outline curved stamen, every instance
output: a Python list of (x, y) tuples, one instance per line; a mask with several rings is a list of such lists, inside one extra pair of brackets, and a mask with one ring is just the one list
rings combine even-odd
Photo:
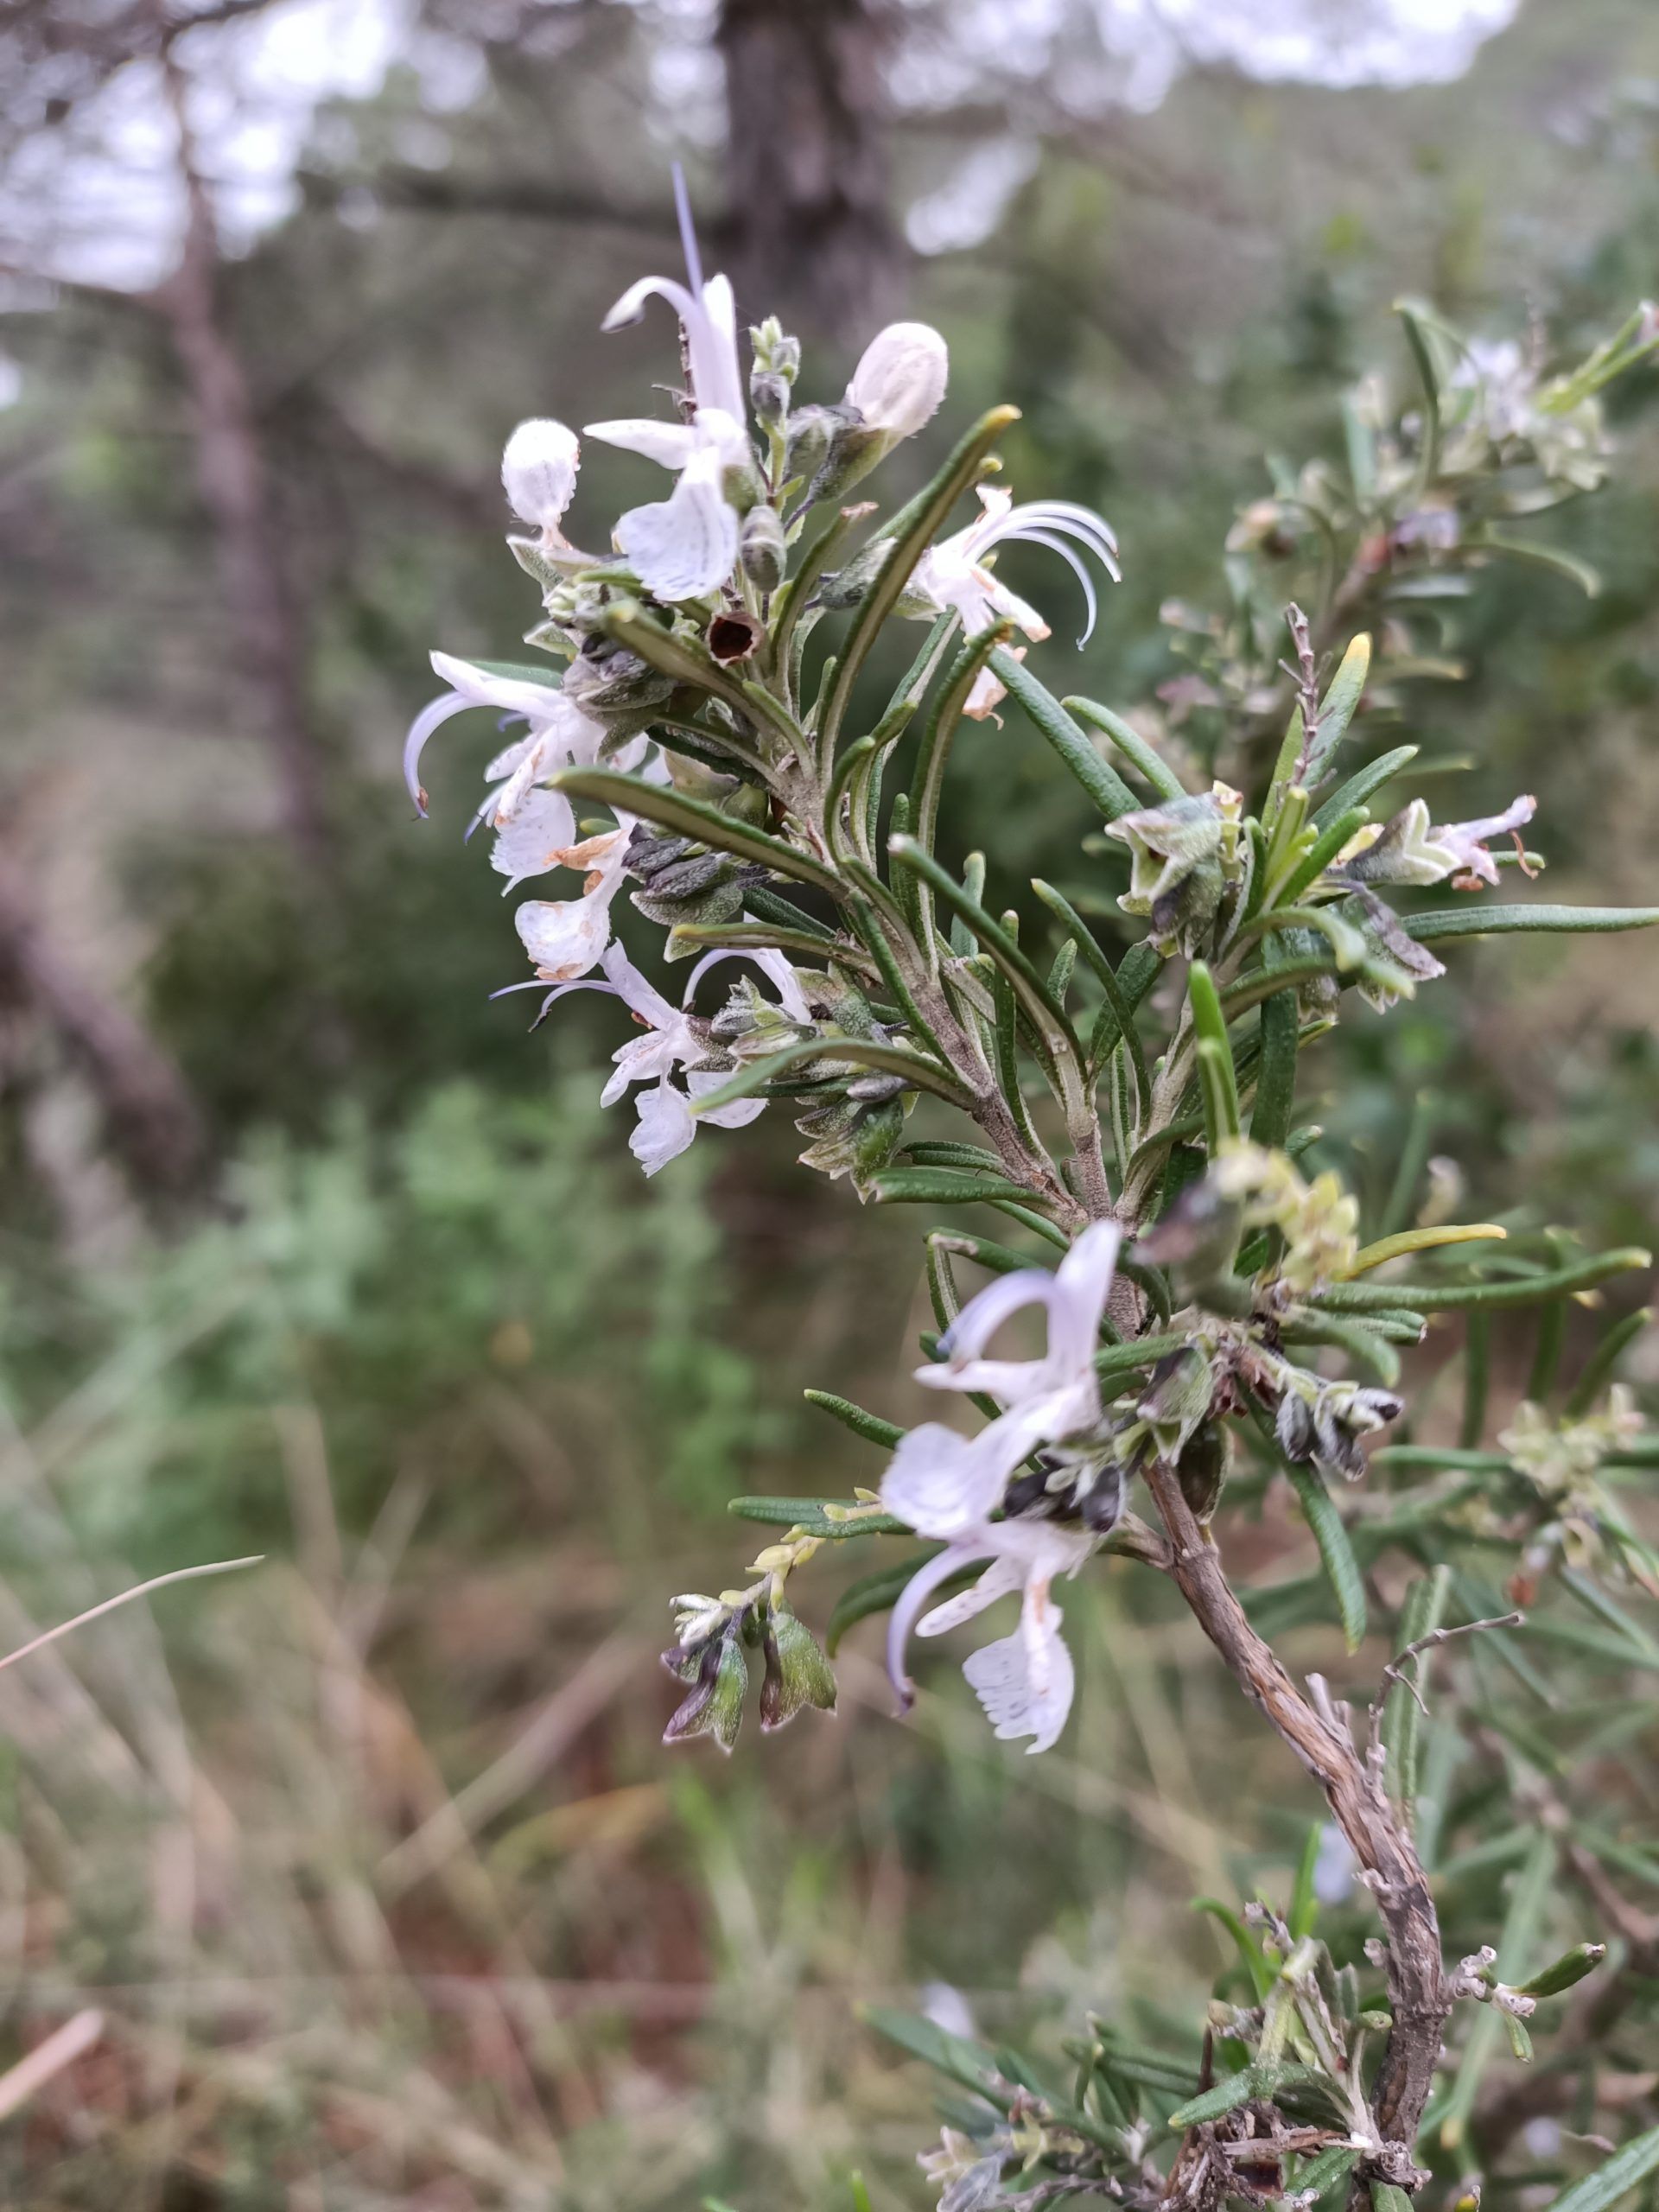
[(451, 690), (429, 703), (415, 718), (406, 736), (403, 755), (403, 769), (407, 789), (422, 820), (429, 817), (428, 798), (419, 777), (419, 763), (425, 746), (438, 727), (472, 703), (461, 692)]
[(693, 292), (700, 296), (704, 287), (701, 261), (683, 166), (677, 159), (671, 167), (675, 207), (690, 285)]
[(1063, 538), (1042, 529), (1023, 527), (1004, 533), (1003, 542), (1024, 542), (1052, 550), (1065, 561), (1077, 579), (1084, 594), (1086, 612), (1085, 626), (1077, 641), (1079, 648), (1086, 645), (1096, 626), (1098, 610), (1097, 595), (1090, 575), (1080, 556)]

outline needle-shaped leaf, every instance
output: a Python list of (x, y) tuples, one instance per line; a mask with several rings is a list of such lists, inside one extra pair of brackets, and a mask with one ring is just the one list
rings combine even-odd
[(1295, 992), (1288, 988), (1263, 1000), (1259, 1020), (1260, 1048), (1249, 1135), (1255, 1142), (1274, 1148), (1282, 1148), (1289, 1134), (1295, 1091), (1300, 1023)]
[(1222, 1007), (1210, 969), (1204, 962), (1193, 961), (1188, 973), (1188, 999), (1198, 1042), (1197, 1055), (1209, 1154), (1213, 1159), (1222, 1143), (1241, 1135), (1237, 1083)]
[(1351, 642), (1319, 705), (1316, 734), (1300, 778), (1310, 789), (1319, 782), (1332, 757), (1345, 735), (1364, 692), (1371, 659), (1371, 640), (1369, 633), (1359, 633)]
[(1417, 757), (1420, 747), (1409, 745), (1391, 749), (1348, 778), (1318, 809), (1313, 817), (1313, 825), (1322, 832), (1346, 811), (1363, 805), (1375, 792), (1389, 782)]
[(741, 823), (706, 803), (626, 772), (598, 767), (574, 766), (559, 770), (548, 782), (569, 797), (592, 801), (642, 817), (665, 828), (797, 880), (834, 893), (840, 887), (831, 869), (785, 842)]
[(1083, 696), (1072, 696), (1060, 702), (1062, 710), (1080, 722), (1090, 724), (1103, 732), (1165, 800), (1185, 798), (1185, 788), (1177, 774), (1150, 744), (1127, 721), (1106, 707)]
[(817, 1060), (834, 1067), (849, 1065), (901, 1077), (906, 1083), (933, 1092), (965, 1109), (972, 1104), (971, 1097), (946, 1069), (899, 1044), (836, 1036), (809, 1039), (745, 1066), (717, 1090), (698, 1096), (693, 1102), (692, 1113), (703, 1116), (755, 1094), (787, 1072)]
[(875, 1535), (911, 1534), (909, 1524), (876, 1509), (833, 1498), (751, 1495), (728, 1500), (727, 1510), (735, 1517), (771, 1524), (798, 1528), (819, 1540), (836, 1541)]
[(1371, 1270), (1408, 1253), (1472, 1242), (1504, 1241), (1509, 1232), (1500, 1226), (1490, 1224), (1450, 1224), (1406, 1230), (1380, 1239), (1362, 1248), (1342, 1279), (1349, 1279)]
[(1104, 760), (1089, 738), (1054, 696), (1006, 649), (998, 649), (990, 658), (992, 671), (1024, 709), (1108, 822), (1139, 809), (1141, 802)]
[(1610, 933), (1648, 927), (1659, 922), (1659, 906), (1618, 908), (1540, 904), (1492, 906), (1473, 903), (1465, 907), (1434, 911), (1402, 918), (1408, 934), (1418, 943), (1431, 944), (1466, 937), (1523, 932), (1573, 933)]
[(673, 680), (719, 697), (750, 722), (763, 722), (788, 744), (798, 743), (802, 733), (786, 708), (757, 686), (749, 685), (728, 673), (702, 645), (677, 635), (645, 613), (639, 603), (623, 600), (605, 609), (601, 619), (605, 632)]
[(1347, 1651), (1357, 1652), (1366, 1634), (1368, 1621), (1363, 1578), (1344, 1523), (1320, 1475), (1313, 1465), (1287, 1463), (1287, 1471), (1319, 1551), (1321, 1565), (1336, 1599)]
[(1010, 1198), (1029, 1203), (1032, 1194), (1026, 1185), (1001, 1176), (944, 1168), (913, 1167), (884, 1169), (871, 1179), (870, 1190), (877, 1203), (966, 1204)]
[[(1074, 907), (1055, 887), (1040, 879), (1033, 879), (1032, 889), (1061, 922), (1089, 968), (1101, 983), (1115, 1027), (1113, 1044), (1121, 1038), (1126, 1044), (1135, 1084), (1138, 1111), (1143, 1114), (1152, 1087), (1143, 1046), (1133, 1021), (1135, 1000)], [(1148, 987), (1159, 964), (1155, 954), (1143, 988)], [(1091, 1064), (1097, 1064), (1098, 1038), (1091, 1042)], [(1124, 963), (1127, 970), (1132, 954)]]
[(1353, 1283), (1333, 1284), (1313, 1294), (1313, 1301), (1325, 1310), (1361, 1313), (1381, 1307), (1404, 1306), (1422, 1313), (1462, 1309), (1522, 1307), (1545, 1300), (1588, 1288), (1616, 1274), (1651, 1267), (1653, 1255), (1643, 1248), (1619, 1248), (1554, 1273), (1451, 1285), (1392, 1283), (1383, 1286)]
[(1659, 2126), (1630, 2140), (1599, 2168), (1566, 2190), (1548, 2209), (1548, 2212), (1606, 2212), (1659, 2169)]
[(807, 1402), (834, 1418), (861, 1439), (889, 1451), (894, 1448), (905, 1433), (901, 1427), (870, 1413), (849, 1401), (830, 1393), (810, 1389), (803, 1393)]
[[(1534, 1951), (1555, 1876), (1557, 1845), (1553, 1834), (1539, 1834), (1516, 1878), (1497, 1947), (1497, 1970), (1507, 1978), (1524, 1972)], [(1442, 2145), (1452, 2151), (1461, 2144), (1501, 2031), (1499, 2012), (1494, 2005), (1481, 2005), (1470, 2028), (1452, 2089), (1442, 2112), (1440, 2133)]]

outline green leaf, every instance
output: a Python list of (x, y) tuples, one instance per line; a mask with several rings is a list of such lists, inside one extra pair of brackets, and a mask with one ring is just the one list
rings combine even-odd
[[(1127, 1045), (1141, 1111), (1150, 1096), (1151, 1082), (1143, 1046), (1133, 1020), (1135, 1002), (1091, 932), (1069, 901), (1055, 887), (1040, 879), (1033, 879), (1032, 889), (1061, 922), (1087, 964), (1101, 983), (1116, 1033)], [(1090, 1046), (1090, 1061), (1097, 1063), (1101, 1047), (1098, 1033)], [(1153, 974), (1158, 966), (1154, 955)]]
[(893, 1450), (905, 1433), (902, 1428), (868, 1412), (851, 1402), (830, 1393), (808, 1389), (803, 1393), (806, 1402), (824, 1411), (863, 1440), (887, 1450)]
[(1167, 2124), (1174, 2131), (1216, 2120), (1252, 2099), (1271, 2100), (1287, 2092), (1300, 2089), (1319, 2091), (1329, 2096), (1340, 2096), (1331, 2079), (1313, 2067), (1258, 2059), (1175, 2108)]
[(631, 813), (773, 871), (836, 893), (841, 889), (834, 872), (792, 846), (741, 823), (715, 808), (675, 791), (615, 770), (572, 766), (559, 771), (548, 779), (550, 785), (572, 798), (594, 802)]
[(943, 1168), (916, 1167), (885, 1169), (873, 1177), (870, 1188), (877, 1203), (965, 1204), (1012, 1198), (1026, 1201), (1032, 1196), (1025, 1185), (1000, 1176)]
[(717, 1090), (698, 1096), (693, 1103), (693, 1115), (705, 1115), (755, 1093), (785, 1072), (817, 1061), (867, 1068), (899, 1076), (917, 1088), (930, 1090), (967, 1111), (971, 1105), (970, 1095), (938, 1064), (897, 1043), (834, 1036), (807, 1039), (747, 1065)]
[(1058, 754), (1107, 822), (1138, 810), (1141, 802), (1101, 757), (1084, 733), (1053, 696), (1003, 647), (992, 654), (990, 668)]
[(1265, 2000), (1277, 1978), (1274, 1968), (1268, 1961), (1258, 1942), (1237, 1912), (1220, 1900), (1206, 1897), (1193, 1899), (1191, 1910), (1208, 1915), (1217, 1920), (1232, 1938), (1257, 2003)]
[(1277, 2065), (1258, 2062), (1248, 2065), (1189, 2100), (1170, 2113), (1168, 2126), (1173, 2129), (1183, 2129), (1219, 2118), (1252, 2099), (1271, 2096), (1282, 2071)]
[(1010, 2088), (990, 2052), (922, 2018), (883, 2006), (861, 2006), (861, 2016), (871, 2029), (959, 2084), (1006, 2112), (1011, 2101)]
[(1370, 821), (1369, 809), (1355, 805), (1344, 810), (1322, 829), (1312, 847), (1285, 882), (1274, 891), (1274, 904), (1281, 908), (1290, 908), (1327, 868), (1357, 831)]
[(1019, 416), (1019, 410), (1007, 405), (993, 408), (963, 437), (921, 498), (909, 510), (913, 518), (896, 537), (893, 546), (859, 607), (846, 640), (819, 734), (820, 747), (826, 759), (834, 748), (858, 672), (922, 556), (962, 493), (974, 480), (986, 454)]
[(1346, 779), (1312, 816), (1313, 825), (1322, 832), (1346, 811), (1363, 805), (1376, 791), (1382, 788), (1416, 758), (1420, 748), (1408, 744), (1387, 752)]
[(795, 572), (779, 590), (772, 607), (773, 629), (772, 654), (777, 667), (788, 667), (794, 630), (822, 574), (829, 567), (854, 524), (874, 511), (874, 503), (864, 503), (840, 510), (808, 543)]
[(1659, 2170), (1659, 2126), (1630, 2140), (1595, 2171), (1573, 2185), (1554, 2201), (1548, 2212), (1605, 2212), (1621, 2198)]
[(1421, 1330), (1414, 1328), (1383, 1327), (1371, 1313), (1363, 1321), (1351, 1319), (1323, 1309), (1317, 1313), (1303, 1308), (1292, 1310), (1281, 1326), (1284, 1343), (1297, 1345), (1310, 1344), (1334, 1345), (1363, 1367), (1386, 1389), (1394, 1389), (1400, 1378), (1400, 1358), (1389, 1337), (1402, 1332), (1411, 1343), (1420, 1340)]
[(1648, 927), (1659, 922), (1659, 907), (1597, 907), (1540, 904), (1492, 906), (1474, 905), (1402, 918), (1408, 934), (1418, 943), (1429, 944), (1466, 937), (1502, 934), (1517, 931), (1582, 933), (1609, 933)]
[(1080, 722), (1090, 723), (1107, 734), (1123, 754), (1164, 799), (1183, 798), (1187, 795), (1180, 779), (1159, 753), (1128, 722), (1109, 709), (1091, 700), (1074, 695), (1060, 702), (1061, 710)]
[(800, 744), (802, 734), (788, 709), (761, 690), (730, 675), (702, 645), (673, 633), (646, 613), (637, 602), (623, 601), (607, 607), (601, 618), (605, 632), (672, 680), (719, 697), (747, 721), (765, 721), (775, 734), (791, 746)]
[(1371, 638), (1362, 632), (1351, 640), (1320, 704), (1316, 734), (1302, 779), (1310, 789), (1322, 780), (1327, 764), (1346, 734), (1364, 691), (1371, 659)]
[(744, 904), (759, 918), (818, 941), (825, 948), (835, 947), (839, 942), (834, 933), (792, 902), (766, 887), (754, 884), (746, 888)]
[(939, 798), (950, 751), (965, 706), (977, 677), (1005, 635), (1007, 625), (999, 624), (965, 643), (952, 663), (922, 732), (911, 789), (911, 832), (926, 851), (933, 849)]
[(1296, 1491), (1304, 1517), (1315, 1539), (1324, 1571), (1335, 1595), (1347, 1650), (1353, 1654), (1363, 1641), (1368, 1624), (1363, 1577), (1353, 1551), (1344, 1523), (1319, 1471), (1310, 1465), (1287, 1464), (1287, 1471)]
[(1606, 1955), (1606, 1945), (1581, 1942), (1518, 1987), (1518, 1993), (1535, 1998), (1549, 1998), (1561, 1993), (1587, 1976)]
[(778, 950), (805, 958), (830, 961), (868, 976), (879, 972), (876, 962), (861, 948), (844, 940), (830, 939), (801, 928), (785, 926), (772, 921), (717, 924), (677, 924), (670, 931), (664, 956), (670, 962), (688, 958), (712, 948)]
[(753, 1495), (729, 1499), (727, 1510), (733, 1516), (785, 1527), (798, 1527), (809, 1535), (827, 1540), (837, 1541), (873, 1535), (912, 1535), (910, 1523), (844, 1500), (818, 1497)]
[(563, 670), (558, 663), (526, 664), (507, 661), (478, 660), (470, 664), (492, 677), (518, 683), (531, 683), (556, 691), (562, 687)]
[(1287, 1922), (1293, 1936), (1300, 1939), (1312, 1934), (1317, 1923), (1319, 1907), (1314, 1887), (1314, 1878), (1323, 1840), (1325, 1823), (1317, 1820), (1310, 1825), (1294, 1885)]
[(1321, 1309), (1358, 1313), (1393, 1306), (1404, 1306), (1422, 1313), (1460, 1309), (1519, 1307), (1589, 1287), (1616, 1274), (1652, 1266), (1652, 1255), (1643, 1247), (1617, 1248), (1555, 1273), (1453, 1285), (1389, 1283), (1385, 1286), (1351, 1283), (1333, 1284), (1313, 1295)]
[(1236, 1077), (1221, 1005), (1209, 967), (1202, 961), (1193, 961), (1188, 973), (1188, 999), (1198, 1041), (1198, 1075), (1205, 1108), (1207, 1147), (1212, 1160), (1224, 1141), (1239, 1136), (1241, 1130)]
[(1471, 547), (1482, 547), (1546, 568), (1575, 583), (1588, 598), (1598, 598), (1603, 587), (1600, 574), (1593, 566), (1559, 546), (1513, 537), (1489, 524), (1471, 536), (1465, 542)]
[(1331, 2196), (1347, 2183), (1358, 2163), (1361, 2152), (1341, 2144), (1328, 2146), (1304, 2165), (1296, 2179), (1296, 2193), (1320, 2199)]
[[(1402, 299), (1395, 302), (1394, 311), (1400, 315), (1422, 386), (1424, 401), (1424, 420), (1415, 488), (1419, 497), (1433, 480), (1438, 470), (1440, 442), (1440, 381), (1430, 335), (1431, 321), (1415, 302)], [(1377, 2212), (1401, 2212), (1401, 2209), (1378, 2206)]]
[(1451, 1224), (1407, 1230), (1382, 1238), (1361, 1248), (1344, 1280), (1349, 1280), (1410, 1252), (1466, 1243), (1506, 1240), (1508, 1232), (1500, 1226), (1490, 1224)]
[(1602, 1337), (1566, 1401), (1563, 1412), (1567, 1419), (1577, 1420), (1588, 1414), (1624, 1350), (1652, 1322), (1652, 1309), (1643, 1307), (1617, 1321)]
[(1287, 989), (1263, 1000), (1259, 1021), (1261, 1050), (1258, 1062), (1250, 1132), (1253, 1141), (1266, 1147), (1281, 1149), (1288, 1135), (1294, 1105), (1300, 1037), (1300, 1019), (1295, 993)]

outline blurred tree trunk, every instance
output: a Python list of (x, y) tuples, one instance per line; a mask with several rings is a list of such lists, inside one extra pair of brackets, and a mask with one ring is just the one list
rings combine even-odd
[(245, 678), (257, 700), (276, 772), (284, 827), (301, 856), (319, 869), (327, 858), (329, 842), (324, 765), (306, 702), (303, 643), (282, 563), (280, 536), (250, 379), (219, 298), (219, 244), (212, 205), (194, 158), (181, 73), (168, 48), (162, 50), (162, 67), (178, 141), (178, 162), (186, 195), (187, 218), (180, 264), (148, 301), (166, 323), (188, 389), (194, 419), (197, 474), (200, 494), (214, 532), (222, 588)]
[(37, 918), (37, 903), (26, 883), (10, 864), (0, 861), (0, 1007), (15, 1008), (44, 1024), (97, 1098), (111, 1144), (146, 1198), (177, 1198), (195, 1187), (206, 1162), (203, 1134), (193, 1100), (176, 1065), (136, 1019), (70, 965), (48, 936)]
[(716, 38), (726, 70), (728, 128), (727, 168), (733, 266), (742, 311), (753, 319), (773, 310), (802, 328), (848, 337), (869, 331), (890, 313), (899, 291), (901, 252), (889, 209), (887, 147), (880, 65), (887, 37), (880, 0), (723, 0)]

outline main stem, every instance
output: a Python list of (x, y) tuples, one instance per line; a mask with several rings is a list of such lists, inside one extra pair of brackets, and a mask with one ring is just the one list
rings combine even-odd
[(1387, 1972), (1393, 2023), (1373, 2088), (1372, 2108), (1381, 2139), (1410, 2153), (1430, 2094), (1451, 2001), (1443, 1969), (1440, 1933), (1433, 1897), (1408, 1834), (1376, 1774), (1362, 1761), (1351, 1739), (1308, 1703), (1270, 1647), (1250, 1625), (1223, 1568), (1220, 1551), (1187, 1504), (1173, 1470), (1156, 1461), (1147, 1477), (1172, 1544), (1170, 1571), (1193, 1614), (1240, 1686), (1313, 1777), (1363, 1870), (1388, 1931)]

